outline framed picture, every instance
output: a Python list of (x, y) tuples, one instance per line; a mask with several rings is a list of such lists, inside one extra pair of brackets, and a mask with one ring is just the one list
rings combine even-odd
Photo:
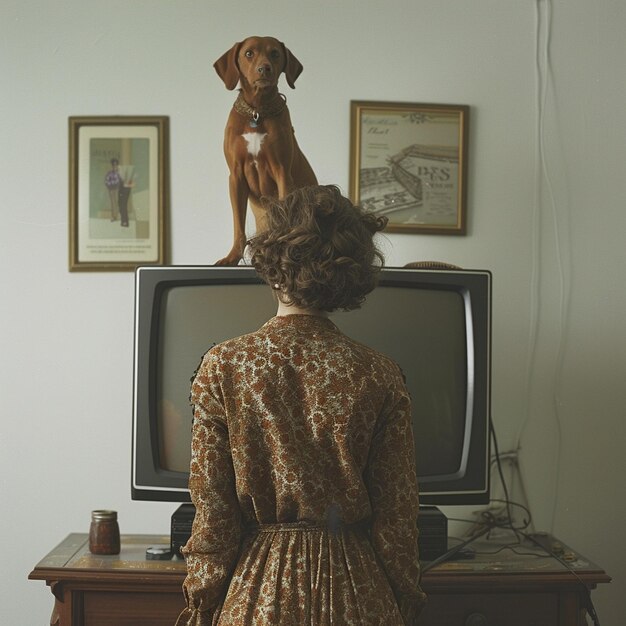
[(389, 220), (386, 230), (392, 232), (463, 235), (466, 231), (467, 161), (469, 118), (469, 105), (418, 104), (362, 101), (351, 101), (350, 192), (352, 201), (377, 214), (386, 216)]
[(116, 116), (112, 117), (69, 117), (69, 271), (133, 271), (138, 265), (165, 264), (165, 217), (167, 193), (167, 174), (169, 130), (168, 118), (160, 116)]

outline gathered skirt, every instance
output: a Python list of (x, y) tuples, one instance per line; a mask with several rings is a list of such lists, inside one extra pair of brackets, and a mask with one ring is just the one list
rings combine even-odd
[(333, 531), (323, 527), (310, 527), (297, 524), (264, 525), (246, 538), (221, 609), (213, 617), (213, 625), (219, 626), (403, 626), (403, 621), (390, 586), (373, 550), (365, 528), (346, 527)]

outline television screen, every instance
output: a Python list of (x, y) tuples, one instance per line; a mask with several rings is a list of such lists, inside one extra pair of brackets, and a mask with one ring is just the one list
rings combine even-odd
[[(369, 295), (361, 310), (331, 314), (331, 318), (345, 334), (390, 356), (402, 367), (412, 399), (414, 432), (421, 501), (426, 504), (482, 503), (488, 499), (490, 324), (490, 274), (486, 271), (383, 269), (379, 286)], [(226, 339), (253, 331), (274, 315), (277, 307), (270, 289), (260, 282), (251, 268), (201, 268), (151, 267), (137, 270), (133, 466), (133, 498), (188, 501), (187, 483), (191, 435), (190, 381), (203, 355), (210, 347)]]

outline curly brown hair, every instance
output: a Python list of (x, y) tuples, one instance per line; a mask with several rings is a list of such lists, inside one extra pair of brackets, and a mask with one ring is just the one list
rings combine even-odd
[(264, 206), (266, 213), (266, 228), (248, 241), (248, 253), (252, 264), (261, 278), (273, 288), (282, 302), (304, 308), (331, 312), (339, 309), (347, 311), (359, 308), (367, 295), (375, 287), (379, 271), (384, 263), (384, 257), (374, 242), (374, 235), (385, 227), (387, 219), (367, 212), (344, 197), (335, 185), (305, 187), (295, 190), (282, 200), (266, 199)]

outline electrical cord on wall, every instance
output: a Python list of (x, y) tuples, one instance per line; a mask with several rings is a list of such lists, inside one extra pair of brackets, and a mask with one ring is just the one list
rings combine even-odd
[(531, 416), (532, 381), (537, 352), (539, 322), (541, 306), (541, 225), (544, 212), (542, 197), (542, 181), (545, 181), (545, 187), (549, 201), (549, 209), (552, 222), (559, 292), (558, 309), (558, 340), (552, 379), (552, 410), (555, 426), (554, 483), (549, 529), (553, 534), (558, 507), (561, 464), (562, 428), (561, 395), (567, 337), (569, 327), (571, 267), (569, 221), (568, 202), (558, 204), (546, 153), (546, 107), (549, 88), (554, 88), (550, 54), (552, 27), (552, 0), (535, 0), (536, 45), (535, 49), (536, 85), (536, 139), (535, 162), (535, 193), (532, 224), (532, 247), (528, 347), (525, 387), (525, 415), (516, 438), (515, 449), (520, 451), (522, 437)]
[(538, 0), (538, 3), (543, 3), (545, 7), (546, 30), (544, 52), (544, 79), (543, 98), (539, 143), (543, 176), (548, 190), (554, 230), (554, 239), (559, 277), (559, 333), (558, 346), (553, 375), (553, 407), (557, 432), (555, 462), (555, 493), (551, 518), (550, 531), (553, 535), (557, 508), (561, 463), (562, 426), (561, 411), (561, 400), (559, 392), (564, 366), (565, 347), (567, 336), (569, 309), (569, 272), (565, 272), (564, 255), (564, 245), (559, 222), (558, 207), (545, 153), (545, 107), (549, 85), (553, 84), (550, 56), (550, 46), (552, 19), (552, 0)]

